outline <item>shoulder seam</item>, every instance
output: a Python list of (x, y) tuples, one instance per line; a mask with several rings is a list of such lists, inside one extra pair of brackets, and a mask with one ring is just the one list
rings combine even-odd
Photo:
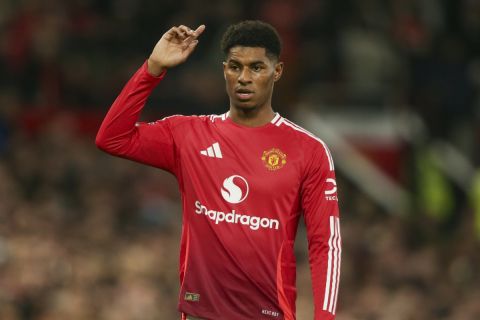
[(219, 114), (221, 115), (216, 114), (212, 114), (205, 117), (208, 117), (211, 122), (213, 123), (216, 121), (214, 120), (221, 119), (223, 121), (225, 121), (227, 117), (227, 115), (228, 111), (227, 113)]
[(201, 118), (210, 120), (212, 123), (216, 121), (214, 120), (220, 119), (224, 122), (227, 118), (227, 113), (224, 113), (224, 114), (217, 115), (219, 114), (201, 115), (189, 115), (177, 114), (166, 116), (157, 121), (167, 120), (174, 117), (191, 118)]
[(289, 120), (282, 117), (275, 125), (278, 126), (284, 124), (299, 132), (300, 132), (317, 141), (318, 142), (320, 142), (324, 149), (329, 163), (329, 167), (330, 171), (334, 171), (334, 166), (333, 159), (332, 157), (329, 149), (324, 141), (317, 137), (312, 133), (305, 129), (292, 122)]

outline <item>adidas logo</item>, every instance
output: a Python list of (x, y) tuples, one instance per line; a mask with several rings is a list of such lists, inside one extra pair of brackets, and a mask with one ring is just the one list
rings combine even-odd
[(214, 142), (212, 146), (209, 147), (205, 150), (201, 150), (200, 153), (205, 156), (217, 158), (223, 158), (221, 150), (218, 142)]

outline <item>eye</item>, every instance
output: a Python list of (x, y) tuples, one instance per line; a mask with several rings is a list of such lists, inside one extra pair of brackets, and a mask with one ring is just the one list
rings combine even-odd
[(237, 71), (241, 68), (236, 64), (229, 64), (229, 69), (234, 70), (232, 71)]
[(264, 68), (260, 65), (255, 65), (251, 68), (256, 72), (259, 72)]

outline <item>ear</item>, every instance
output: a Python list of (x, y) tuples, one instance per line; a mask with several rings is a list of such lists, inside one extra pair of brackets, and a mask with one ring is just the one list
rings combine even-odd
[(278, 62), (275, 64), (274, 75), (274, 80), (275, 82), (279, 80), (281, 78), (283, 71), (283, 66), (284, 66), (283, 62)]
[(224, 60), (223, 65), (223, 70), (224, 78), (226, 81), (226, 72), (227, 64)]

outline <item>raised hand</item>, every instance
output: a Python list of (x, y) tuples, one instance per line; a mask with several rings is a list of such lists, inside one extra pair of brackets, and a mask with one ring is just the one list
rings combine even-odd
[(173, 27), (164, 34), (155, 46), (148, 60), (148, 70), (151, 75), (158, 76), (165, 69), (173, 67), (184, 62), (193, 51), (198, 43), (197, 39), (205, 29), (205, 25), (201, 25), (195, 30), (193, 30), (188, 27), (182, 25), (177, 27)]

